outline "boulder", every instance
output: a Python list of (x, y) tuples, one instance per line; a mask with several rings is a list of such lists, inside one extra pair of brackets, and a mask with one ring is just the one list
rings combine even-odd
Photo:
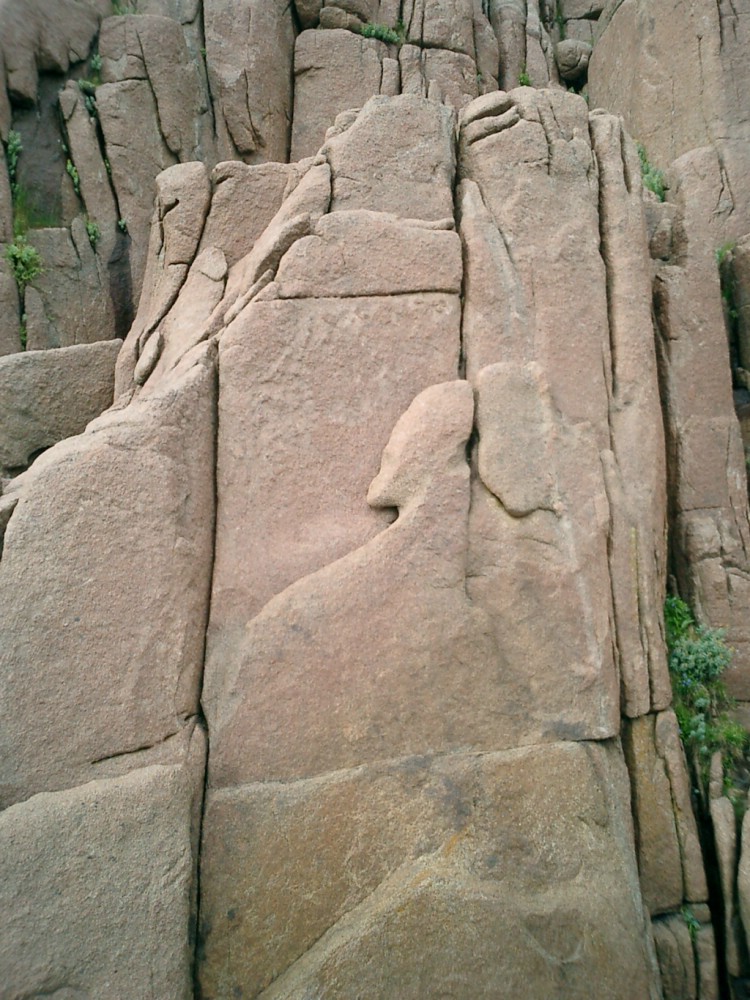
[(62, 439), (81, 433), (90, 422), (112, 404), (114, 385), (114, 366), (121, 343), (118, 339), (93, 344), (73, 346), (54, 351), (28, 351), (0, 359), (0, 475), (24, 469), (36, 455)]
[(566, 38), (555, 45), (554, 49), (555, 59), (561, 78), (566, 81), (572, 82), (580, 80), (586, 74), (592, 51), (592, 47), (589, 43), (576, 39), (570, 39)]

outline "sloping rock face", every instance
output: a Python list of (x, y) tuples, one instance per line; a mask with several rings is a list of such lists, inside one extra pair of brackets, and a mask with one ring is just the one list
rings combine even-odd
[[(715, 761), (710, 796), (717, 878), (707, 877), (667, 670), (662, 609), (669, 575), (703, 622), (726, 627), (738, 655), (732, 690), (750, 702), (748, 511), (742, 433), (732, 408), (732, 366), (742, 369), (746, 262), (740, 103), (726, 100), (718, 128), (663, 125), (676, 106), (643, 108), (610, 50), (619, 24), (636, 52), (652, 3), (535, 5), (473, 0), (344, 1), (76, 0), (49, 21), (36, 0), (0, 0), (1, 240), (39, 255), (25, 278), (3, 252), (0, 304), (0, 524), (0, 820), (7, 922), (0, 936), (1, 997), (403, 998), (590, 997), (682, 1000), (742, 995), (750, 898), (747, 851)], [(643, 192), (638, 149), (618, 114), (650, 145), (670, 173), (667, 203)], [(703, 67), (719, 87), (737, 61), (735, 34)], [(35, 174), (29, 154), (55, 142), (52, 121), (66, 142)], [(50, 192), (55, 216), (39, 226), (33, 191)], [(737, 239), (722, 255), (733, 281), (723, 287), (713, 251)], [(609, 108), (592, 110), (559, 77)]]

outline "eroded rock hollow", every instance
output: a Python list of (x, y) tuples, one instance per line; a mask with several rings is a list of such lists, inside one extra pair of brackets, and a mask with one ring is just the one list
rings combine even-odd
[[(514, 2), (498, 0), (99, 0), (0, 0), (0, 475), (0, 902), (0, 996), (3, 1000), (262, 997), (266, 1000), (473, 1000), (503, 997), (695, 1000), (747, 996), (750, 864), (733, 806), (715, 773), (700, 832), (668, 673), (663, 608), (668, 581), (704, 624), (723, 628), (736, 654), (728, 680), (740, 718), (750, 703), (750, 532), (743, 434), (750, 405), (750, 239), (748, 5), (694, 1), (684, 16), (661, 0)], [(665, 170), (663, 200), (642, 185), (645, 155)]]

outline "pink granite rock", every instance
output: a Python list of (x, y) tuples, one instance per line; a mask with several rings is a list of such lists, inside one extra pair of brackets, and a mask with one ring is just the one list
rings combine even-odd
[(27, 351), (0, 360), (0, 474), (25, 468), (32, 457), (64, 438), (81, 433), (87, 424), (111, 405), (113, 398), (115, 362), (121, 343), (118, 339), (98, 343), (68, 347), (55, 351)]
[[(173, 745), (197, 712), (212, 556), (213, 512), (214, 373), (209, 350), (205, 349), (190, 366), (159, 384), (159, 391), (121, 410), (111, 410), (90, 424), (85, 434), (60, 443), (40, 457), (18, 486), (18, 503), (7, 526), (0, 565), (0, 674), (3, 686), (0, 732), (2, 805), (20, 801), (42, 790), (52, 792), (135, 766), (134, 752), (149, 749)], [(34, 698), (28, 698), (29, 677), (34, 677)], [(55, 557), (49, 557), (53, 537)]]
[(388, 52), (386, 45), (375, 39), (368, 39), (344, 30), (306, 31), (298, 36), (295, 46), (294, 68), (295, 82), (295, 112), (292, 132), (291, 159), (296, 160), (315, 154), (323, 142), (327, 128), (333, 124), (338, 113), (347, 109), (361, 107), (372, 96), (379, 93), (383, 70), (382, 63)]
[(382, 761), (304, 782), (253, 784), (209, 793), (202, 854), (203, 961), (199, 972), (204, 997), (230, 996), (232, 991), (279, 1000), (321, 994), (340, 1000), (358, 995), (384, 1000), (396, 996), (414, 1000), (446, 994), (490, 999), (504, 994), (546, 1000), (561, 988), (586, 996), (592, 983), (615, 1000), (659, 997), (658, 976), (650, 967), (632, 846), (626, 771), (616, 746), (567, 743), (480, 755), (462, 753)]
[[(251, 303), (222, 335), (220, 362), (219, 511), (209, 665), (206, 682), (207, 697), (215, 703), (213, 690), (237, 659), (231, 651), (249, 621), (275, 593), (365, 543), (389, 523), (389, 515), (369, 509), (365, 495), (394, 422), (416, 393), (431, 383), (455, 377), (459, 363), (459, 297), (436, 292), (401, 295), (397, 312), (387, 297), (301, 299)], [(353, 384), (346, 372), (356, 373)], [(337, 486), (331, 494), (332, 476)]]
[(731, 203), (721, 203), (725, 187), (721, 164), (714, 149), (707, 147), (681, 157), (674, 166), (674, 197), (679, 211), (675, 228), (678, 234), (673, 258), (658, 268), (655, 284), (655, 304), (660, 337), (660, 363), (666, 419), (673, 524), (672, 545), (676, 576), (680, 591), (703, 623), (727, 629), (727, 641), (735, 649), (734, 670), (727, 672), (727, 686), (736, 698), (750, 699), (750, 523), (748, 519), (747, 482), (741, 435), (733, 407), (729, 358), (715, 250), (721, 245), (724, 216), (733, 214)]
[(198, 730), (180, 764), (143, 767), (117, 778), (94, 780), (79, 787), (53, 793), (41, 793), (0, 813), (0, 850), (5, 861), (0, 900), (7, 914), (0, 946), (4, 993), (8, 996), (111, 997), (166, 996), (188, 1000), (192, 995), (192, 954), (191, 925), (195, 919), (194, 886), (205, 746), (203, 734)]
[(332, 211), (362, 209), (393, 213), (401, 217), (429, 220), (442, 220), (453, 215), (452, 187), (454, 171), (453, 131), (454, 117), (448, 108), (415, 96), (404, 95), (396, 98), (375, 97), (370, 99), (349, 128), (327, 140), (324, 150), (330, 163), (333, 177)]
[(288, 157), (292, 111), (292, 68), (294, 44), (294, 28), (290, 3), (285, 0), (203, 0), (206, 59), (216, 122), (218, 158), (224, 160), (240, 158), (251, 164), (273, 160), (286, 161)]

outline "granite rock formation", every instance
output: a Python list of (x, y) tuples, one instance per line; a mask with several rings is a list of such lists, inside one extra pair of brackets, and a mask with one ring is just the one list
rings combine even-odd
[[(607, 996), (619, 1000), (740, 1000), (750, 984), (750, 821), (737, 819), (715, 758), (700, 825), (672, 702), (662, 611), (668, 585), (688, 599), (699, 621), (726, 629), (736, 660), (729, 681), (741, 717), (750, 707), (750, 543), (745, 448), (750, 446), (748, 75), (742, 53), (749, 12), (694, 0), (684, 18), (658, 0), (562, 0), (555, 9), (534, 0), (59, 0), (0, 0), (0, 834), (6, 925), (0, 933), (0, 997), (312, 1000)], [(644, 188), (636, 136), (665, 175), (665, 201)]]

